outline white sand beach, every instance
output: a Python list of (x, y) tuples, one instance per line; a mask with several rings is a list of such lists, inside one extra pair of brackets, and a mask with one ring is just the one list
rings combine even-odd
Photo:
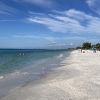
[(36, 80), (35, 82), (28, 83), (25, 85), (21, 87), (19, 87), (13, 90), (6, 96), (2, 98), (0, 98), (0, 100), (100, 100), (100, 52), (94, 53), (91, 51), (87, 51), (84, 53), (79, 52), (81, 51), (76, 50), (71, 53), (69, 57), (68, 57), (61, 63), (62, 67), (59, 67), (54, 69), (46, 75), (43, 76), (40, 80)]

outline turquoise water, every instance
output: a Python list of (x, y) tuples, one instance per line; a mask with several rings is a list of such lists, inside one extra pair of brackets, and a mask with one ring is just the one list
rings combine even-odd
[(0, 75), (2, 75), (10, 73), (16, 70), (18, 70), (22, 68), (27, 67), (31, 65), (33, 65), (41, 60), (46, 59), (51, 57), (56, 56), (65, 51), (60, 51), (54, 50), (56, 51), (50, 50), (15, 50), (17, 49), (13, 50), (8, 49), (3, 49), (1, 50), (0, 51)]
[(1, 98), (9, 93), (9, 92), (17, 87), (26, 85), (32, 81), (37, 80), (44, 77), (44, 76), (48, 74), (48, 72), (53, 71), (54, 68), (60, 67), (62, 66), (61, 62), (65, 57), (69, 56), (70, 52), (69, 53), (66, 49), (65, 51), (63, 50), (18, 50), (14, 49), (14, 50), (3, 49), (1, 50), (0, 51), (0, 98)]

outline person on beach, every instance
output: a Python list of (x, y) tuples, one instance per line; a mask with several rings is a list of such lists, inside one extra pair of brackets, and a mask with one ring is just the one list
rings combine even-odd
[(82, 50), (81, 48), (81, 52), (82, 54)]
[(96, 49), (97, 48), (93, 47), (93, 53), (96, 53)]

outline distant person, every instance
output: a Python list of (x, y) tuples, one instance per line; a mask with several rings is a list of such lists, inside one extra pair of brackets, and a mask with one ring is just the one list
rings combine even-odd
[(93, 52), (96, 53), (96, 48), (93, 48)]
[(81, 48), (81, 52), (82, 54), (82, 50)]

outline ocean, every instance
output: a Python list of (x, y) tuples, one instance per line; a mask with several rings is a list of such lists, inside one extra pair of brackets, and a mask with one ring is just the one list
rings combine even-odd
[(16, 87), (21, 86), (27, 83), (28, 82), (33, 81), (39, 79), (44, 75), (51, 71), (55, 68), (60, 67), (60, 64), (63, 59), (71, 53), (67, 50), (47, 50), (33, 49), (35, 50), (30, 49), (26, 50), (28, 49), (20, 50), (22, 49), (0, 49), (0, 98), (5, 95), (11, 90)]

